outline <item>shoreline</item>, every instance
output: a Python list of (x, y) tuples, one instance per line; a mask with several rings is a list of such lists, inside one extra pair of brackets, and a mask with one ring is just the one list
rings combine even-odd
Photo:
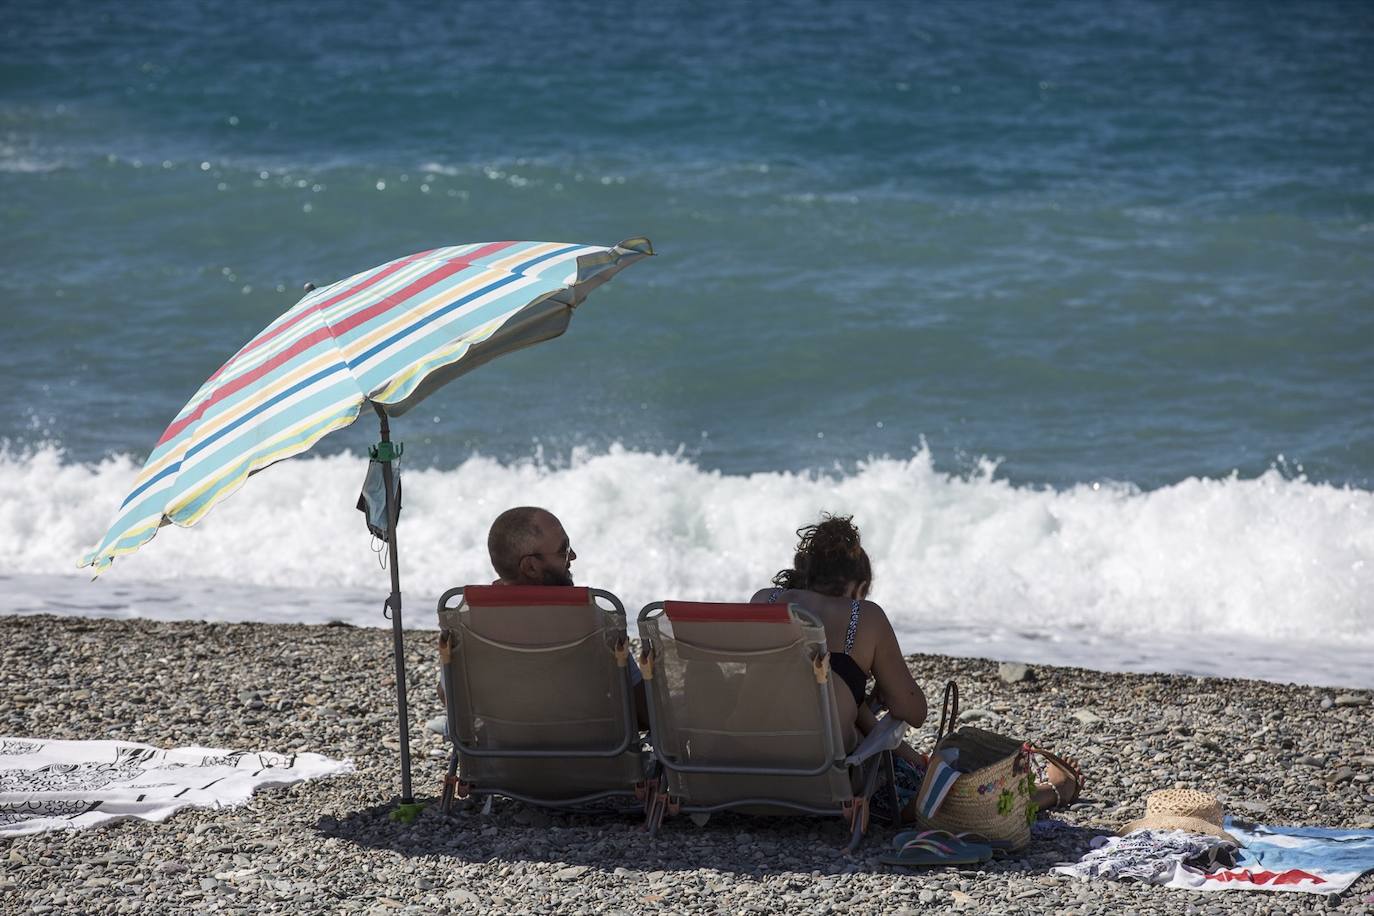
[[(1184, 675), (1128, 674), (1034, 665), (1035, 680), (1005, 684), (994, 661), (926, 655), (907, 658), (937, 718), (941, 684), (950, 677), (959, 681), (965, 719), (1079, 758), (1089, 781), (1082, 801), (1042, 824), (1026, 851), (975, 868), (895, 871), (876, 862), (893, 829), (877, 823), (857, 855), (841, 855), (844, 831), (837, 819), (716, 816), (703, 828), (676, 817), (651, 841), (633, 816), (548, 813), (503, 800), (489, 817), (469, 810), (445, 818), (436, 807), (445, 744), (422, 725), (436, 713), (434, 631), (406, 631), (416, 800), (432, 802), (411, 827), (388, 820), (389, 803), (399, 789), (390, 634), (368, 627), (10, 615), (0, 617), (0, 731), (10, 736), (138, 741), (165, 747), (190, 745), (320, 753), (354, 759), (355, 774), (261, 792), (236, 809), (182, 811), (161, 825), (130, 821), (88, 831), (38, 834), (0, 843), (0, 910), (7, 912), (134, 912), (151, 905), (167, 911), (322, 912), (449, 908), (520, 912), (868, 910), (890, 912), (962, 905), (991, 912), (1178, 912), (1191, 905), (1213, 912), (1306, 912), (1316, 908), (1369, 913), (1374, 875), (1366, 875), (1336, 900), (1258, 892), (1195, 893), (1104, 881), (1082, 883), (1049, 874), (1051, 864), (1079, 856), (1091, 838), (1139, 815), (1149, 791), (1179, 785), (1215, 793), (1228, 813), (1275, 825), (1374, 826), (1374, 712), (1369, 692)], [(935, 723), (927, 723), (911, 740), (928, 750)]]
[[(910, 621), (897, 614), (893, 621), (900, 645), (937, 657), (979, 658), (1105, 672), (1253, 679), (1277, 684), (1319, 687), (1339, 692), (1374, 689), (1374, 643), (1260, 639), (1245, 632), (1187, 633), (1168, 630), (1137, 634), (1078, 626), (1036, 627), (1007, 620), (994, 625), (954, 620)], [(298, 588), (239, 584), (216, 579), (100, 581), (95, 589), (87, 577), (10, 573), (0, 577), (10, 596), (3, 614), (68, 616), (79, 611), (93, 619), (320, 626), (341, 622), (362, 628), (391, 630), (391, 623), (381, 615), (382, 595), (377, 587)], [(409, 629), (437, 634), (432, 599), (410, 593), (404, 619)], [(261, 621), (263, 606), (292, 620)], [(203, 607), (205, 616), (194, 620), (183, 608)], [(632, 601), (627, 610), (632, 635), (637, 608)]]

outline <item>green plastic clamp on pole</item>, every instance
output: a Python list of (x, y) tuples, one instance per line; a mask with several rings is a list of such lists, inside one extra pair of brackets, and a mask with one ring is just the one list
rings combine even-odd
[(426, 807), (425, 803), (418, 802), (408, 803), (398, 803), (396, 807), (390, 814), (390, 819), (397, 822), (408, 824), (413, 823), (419, 815), (422, 810)]
[(368, 450), (370, 458), (380, 461), (394, 461), (399, 460), (403, 453), (403, 443), (398, 442), (384, 441), (376, 445), (370, 446)]

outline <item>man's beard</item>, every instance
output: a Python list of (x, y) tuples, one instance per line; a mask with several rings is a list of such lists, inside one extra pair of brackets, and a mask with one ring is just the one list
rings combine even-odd
[(570, 570), (566, 569), (545, 568), (541, 578), (541, 584), (545, 586), (572, 586), (574, 583)]

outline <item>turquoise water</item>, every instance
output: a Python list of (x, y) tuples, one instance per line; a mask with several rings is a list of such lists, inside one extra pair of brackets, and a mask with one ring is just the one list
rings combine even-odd
[[(673, 4), (637, 10), (578, 1), (439, 7), (389, 3), (86, 4), (10, 2), (0, 48), (0, 470), (26, 487), (0, 485), (0, 572), (56, 576), (98, 537), (135, 466), (202, 380), (312, 282), (325, 283), (410, 251), (466, 241), (531, 238), (604, 244), (647, 234), (661, 253), (594, 294), (564, 339), (483, 367), (397, 422), (410, 468), (431, 471), (451, 504), (409, 507), (408, 525), (475, 545), (496, 501), (543, 491), (603, 553), (583, 552), (589, 575), (652, 601), (651, 580), (706, 598), (749, 587), (785, 562), (790, 531), (822, 508), (859, 512), (888, 571), (932, 583), (904, 617), (908, 625), (1020, 612), (1030, 630), (1203, 620), (1287, 641), (1286, 619), (1320, 622), (1305, 638), (1339, 640), (1374, 621), (1374, 426), (1374, 7), (1367, 3)], [(155, 556), (183, 537), (206, 575), (233, 582), (365, 585), (354, 558), (321, 567), (324, 522), (265, 557), (245, 559), (300, 487), (276, 469), (251, 484), (268, 503), (239, 521), (247, 534), (168, 532), (116, 574), (166, 582), (190, 573)], [(664, 515), (634, 536), (655, 559), (611, 558), (617, 538), (597, 506)], [(322, 442), (321, 455), (357, 454), (376, 432), (365, 423)], [(415, 580), (438, 589), (453, 553), (414, 557)], [(776, 537), (738, 528), (722, 535), (723, 519), (767, 519)]]
[(847, 465), (867, 455), (909, 455), (923, 436), (944, 466), (993, 455), (1011, 480), (1057, 484), (1103, 478), (1156, 486), (1195, 474), (1259, 473), (1284, 456), (1313, 478), (1369, 486), (1374, 448), (1374, 9), (1366, 4), (1183, 4), (913, 5), (796, 3), (732, 9), (695, 3), (628, 17), (591, 3), (543, 2), (444, 10), (373, 4), (125, 5), (92, 15), (82, 5), (21, 4), (13, 10), (0, 57), (0, 193), (5, 241), (0, 301), (11, 329), (0, 348), (0, 433), (14, 443), (57, 440), (77, 459), (145, 451), (200, 381), (312, 280), (323, 283), (411, 250), (472, 239), (543, 238), (608, 243), (642, 232), (663, 254), (599, 295), (560, 344), (509, 359), (434, 400), (421, 461), (452, 467), (473, 449), (505, 459), (584, 446), (689, 451), (705, 466), (735, 472)]

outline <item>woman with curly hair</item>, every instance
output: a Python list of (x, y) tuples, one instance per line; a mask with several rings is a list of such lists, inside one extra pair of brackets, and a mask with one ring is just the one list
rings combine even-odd
[(873, 720), (864, 703), (868, 678), (876, 680), (876, 690), (891, 713), (914, 727), (921, 726), (927, 715), (927, 701), (908, 668), (890, 622), (880, 605), (867, 599), (873, 576), (870, 562), (851, 517), (823, 514), (821, 522), (798, 529), (799, 540), (791, 568), (780, 571), (773, 579), (774, 587), (761, 590), (750, 599), (754, 603), (796, 603), (818, 617), (824, 626), (830, 657), (830, 669), (848, 689), (835, 691), (843, 723), (857, 723), (861, 729)]
[[(857, 739), (853, 729), (867, 733), (877, 720), (865, 701), (868, 678), (876, 682), (874, 693), (894, 716), (917, 728), (927, 719), (927, 697), (912, 677), (888, 617), (879, 605), (867, 599), (874, 574), (852, 517), (822, 513), (821, 522), (797, 530), (799, 539), (791, 568), (780, 571), (773, 579), (774, 586), (755, 593), (751, 603), (796, 603), (819, 618), (825, 629), (831, 670), (848, 689), (835, 690), (842, 723), (850, 727), (846, 742)], [(1041, 810), (1071, 804), (1082, 789), (1083, 779), (1075, 761), (1068, 757), (1067, 768), (1050, 763), (1046, 781), (1037, 786), (1034, 799)], [(896, 754), (911, 767), (899, 766), (898, 781), (910, 783), (903, 795), (913, 795), (924, 769), (924, 758), (903, 742)], [(910, 805), (903, 818), (915, 816)]]

